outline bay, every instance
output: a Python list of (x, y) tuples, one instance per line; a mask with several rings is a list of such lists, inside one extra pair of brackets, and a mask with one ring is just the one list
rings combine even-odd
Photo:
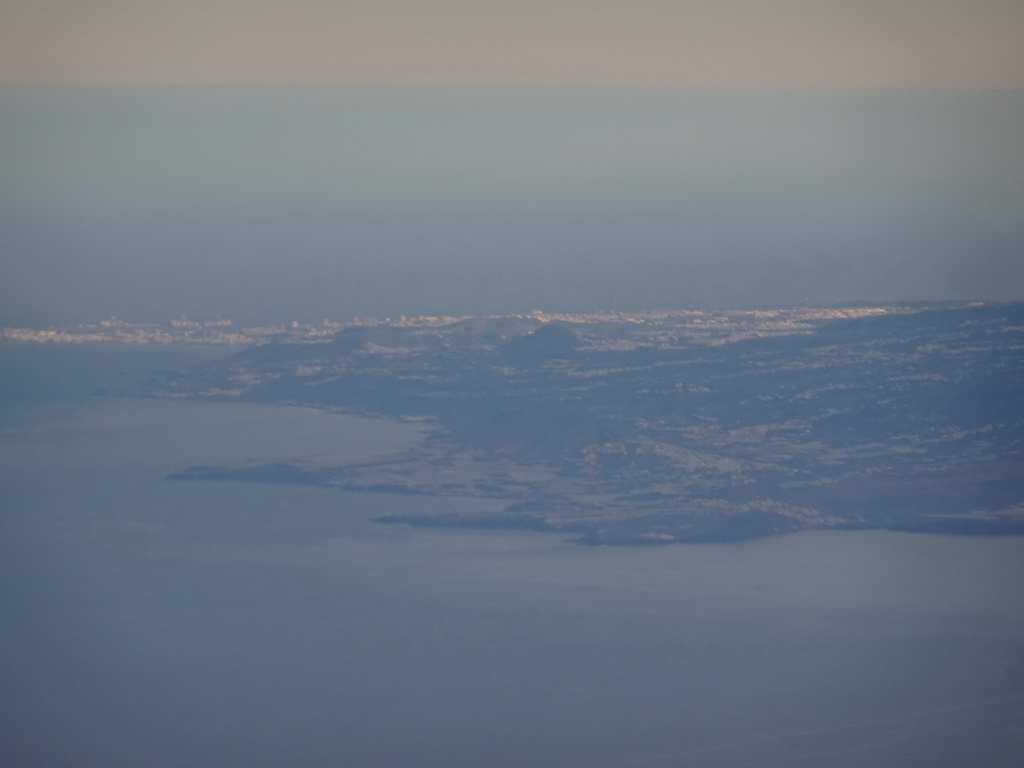
[(1024, 746), (1024, 539), (861, 532), (805, 533), (739, 544), (632, 548), (582, 547), (551, 533), (419, 529), (377, 524), (377, 516), (501, 502), (361, 493), (263, 484), (175, 482), (165, 476), (190, 464), (247, 461), (349, 461), (386, 452), (420, 439), (422, 427), (279, 406), (98, 397), (91, 392), (222, 352), (29, 349), (0, 349), (0, 499), (0, 594), (4, 619), (0, 631), (0, 763), (7, 766), (508, 766), (903, 766), (1018, 765)]

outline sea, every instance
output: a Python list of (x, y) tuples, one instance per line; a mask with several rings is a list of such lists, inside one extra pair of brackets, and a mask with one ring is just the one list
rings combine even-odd
[(137, 398), (115, 395), (150, 374), (227, 355), (219, 349), (3, 345), (0, 356), (0, 764), (9, 768), (349, 767), (356, 768), (643, 768), (1020, 766), (1024, 760), (1024, 539), (873, 532), (808, 532), (741, 543), (634, 548), (581, 546), (562, 535), (541, 532), (425, 529), (375, 523), (382, 514), (477, 508), (501, 501), (353, 493), (321, 488), (245, 483), (171, 481), (166, 476), (189, 465), (259, 461), (351, 462), (385, 454), (421, 439), (423, 425), (355, 417), (288, 406)]

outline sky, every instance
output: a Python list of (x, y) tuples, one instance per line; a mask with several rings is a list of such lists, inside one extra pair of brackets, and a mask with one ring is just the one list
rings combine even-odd
[(200, 84), (257, 83), (271, 84), (588, 85), (973, 85), (1022, 87), (1024, 77), (1024, 6), (1017, 0), (287, 0), (4, 0), (0, 13), (0, 83)]
[(78, 322), (114, 314), (129, 319), (224, 315), (249, 322), (334, 317), (751, 305), (909, 299), (1024, 300), (1024, 3), (998, 0), (720, 0), (716, 2), (529, 0), (521, 2), (379, 0), (372, 2), (5, 0), (0, 15), (0, 325)]

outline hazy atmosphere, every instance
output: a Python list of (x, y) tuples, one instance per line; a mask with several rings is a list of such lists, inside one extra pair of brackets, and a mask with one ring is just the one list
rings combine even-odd
[(501, 3), (482, 0), (157, 0), (7, 0), (0, 37), (2, 81), (19, 83), (158, 84), (290, 83), (317, 84), (628, 85), (1021, 86), (1023, 8), (1013, 0), (521, 0)]
[(694, 768), (1019, 768), (1024, 749), (1024, 2), (998, 0), (0, 0), (0, 764), (5, 768)]
[(907, 298), (1015, 299), (1024, 296), (1024, 97), (1024, 12), (1018, 2), (529, 2), (231, 3), (9, 2), (0, 11), (0, 176), (0, 244), (4, 267), (0, 323), (80, 322), (113, 313), (131, 319), (224, 315), (245, 321), (334, 317), (743, 305)]

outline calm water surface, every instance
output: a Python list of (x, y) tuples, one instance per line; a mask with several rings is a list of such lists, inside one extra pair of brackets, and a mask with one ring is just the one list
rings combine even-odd
[(195, 353), (3, 348), (0, 353), (0, 481), (1, 485), (0, 764), (7, 766), (363, 766), (377, 768), (700, 766), (1018, 766), (1024, 751), (1024, 539), (958, 538), (872, 532), (800, 534), (743, 544), (636, 549), (579, 547), (551, 533), (421, 530), (373, 523), (378, 514), (495, 502), (344, 493), (314, 488), (167, 481), (164, 476), (189, 464), (249, 460), (348, 460), (389, 450), (417, 438), (415, 426), (349, 418), (296, 408), (87, 397), (93, 389), (187, 362)]

